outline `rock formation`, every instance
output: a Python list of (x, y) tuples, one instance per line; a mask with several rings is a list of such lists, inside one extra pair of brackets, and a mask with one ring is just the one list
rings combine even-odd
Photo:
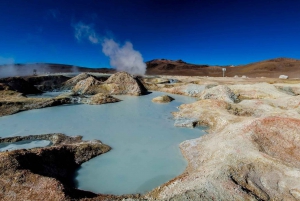
[(87, 73), (82, 73), (68, 80), (62, 84), (61, 90), (70, 90), (80, 81), (86, 79), (90, 77), (91, 77), (93, 76)]
[(119, 102), (120, 100), (112, 96), (103, 94), (101, 93), (99, 93), (95, 95), (90, 98), (90, 100), (89, 104), (94, 105), (104, 104), (109, 103)]
[(65, 82), (70, 79), (69, 78), (61, 75), (49, 75), (45, 76), (30, 76), (23, 78), (27, 81), (36, 87), (38, 90), (43, 91), (51, 91), (58, 90), (62, 87), (64, 82)]
[(167, 95), (162, 95), (164, 96), (159, 96), (152, 99), (152, 102), (161, 103), (168, 103), (174, 100), (175, 99)]
[(80, 94), (93, 95), (99, 93), (109, 94), (114, 95), (134, 95), (138, 96), (144, 94), (146, 91), (145, 87), (142, 84), (137, 78), (134, 78), (129, 74), (125, 72), (119, 72), (115, 74), (114, 74), (104, 82), (102, 83), (98, 81), (94, 78), (93, 77), (89, 77), (85, 79), (78, 82), (73, 89), (73, 92)]
[(93, 77), (89, 77), (80, 81), (73, 87), (72, 91), (77, 94), (81, 94), (92, 95), (98, 93), (100, 93), (102, 88), (99, 86), (101, 86), (101, 82), (97, 80)]
[(41, 108), (70, 103), (70, 99), (66, 97), (50, 98), (28, 98), (22, 94), (15, 91), (7, 90), (0, 90), (0, 116), (8, 115), (16, 113), (22, 111)]
[(237, 95), (233, 93), (229, 87), (222, 85), (218, 86), (217, 86), (210, 88), (206, 89), (199, 95), (199, 99), (214, 99), (223, 100), (227, 102), (233, 103), (238, 101)]
[(10, 78), (6, 78), (0, 79), (0, 83), (4, 83), (6, 85), (10, 87), (10, 89), (24, 94), (36, 94), (43, 93), (35, 87), (30, 83), (24, 79), (20, 77), (8, 77)]

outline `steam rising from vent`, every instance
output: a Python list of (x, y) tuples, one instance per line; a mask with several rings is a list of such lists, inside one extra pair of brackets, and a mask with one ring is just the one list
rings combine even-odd
[(75, 32), (75, 37), (79, 43), (83, 39), (87, 40), (93, 44), (99, 44), (101, 40), (102, 48), (102, 52), (110, 58), (110, 65), (118, 71), (124, 71), (133, 74), (141, 75), (145, 74), (146, 70), (146, 65), (143, 61), (143, 57), (142, 57), (141, 53), (133, 49), (133, 43), (127, 42), (122, 46), (114, 41), (113, 39), (109, 39), (104, 37), (101, 39), (94, 29), (92, 25), (85, 24), (81, 22), (73, 25)]
[(22, 76), (33, 75), (34, 70), (38, 71), (37, 72), (37, 74), (42, 73), (51, 72), (51, 70), (47, 64), (27, 64), (23, 65), (7, 64), (3, 64), (5, 65), (0, 65), (0, 78), (18, 76)]
[(104, 41), (102, 44), (102, 50), (104, 54), (110, 58), (110, 65), (116, 69), (118, 71), (124, 71), (132, 74), (136, 74), (141, 75), (145, 74), (146, 69), (146, 65), (143, 61), (142, 55), (137, 51), (133, 49), (133, 47), (132, 43), (128, 42), (125, 43), (122, 47), (112, 39), (104, 39)]

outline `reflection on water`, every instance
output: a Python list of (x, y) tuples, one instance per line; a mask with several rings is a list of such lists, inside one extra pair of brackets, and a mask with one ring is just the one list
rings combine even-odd
[(24, 140), (22, 141), (10, 143), (0, 143), (0, 152), (6, 151), (10, 151), (20, 149), (28, 149), (40, 147), (45, 147), (51, 144), (51, 142), (47, 140)]
[(151, 99), (166, 93), (154, 92), (151, 94), (139, 97), (129, 96), (116, 96), (123, 101), (117, 103), (101, 105), (84, 105), (62, 106), (41, 109), (28, 111), (0, 118), (0, 126), (1, 130), (0, 137), (8, 136), (38, 134), (60, 132), (70, 135), (82, 135), (84, 140), (98, 139), (112, 147), (111, 151), (84, 163), (78, 171), (75, 179), (80, 189), (101, 193), (123, 194), (136, 193), (142, 193), (148, 191), (182, 173), (186, 167), (187, 163), (182, 156), (178, 146), (184, 140), (196, 138), (204, 134), (203, 130), (199, 129), (178, 128), (174, 126), (174, 121), (170, 112), (176, 111), (178, 106), (183, 103), (189, 103), (196, 100), (192, 98), (168, 94), (176, 99), (170, 103), (166, 104), (152, 103)]

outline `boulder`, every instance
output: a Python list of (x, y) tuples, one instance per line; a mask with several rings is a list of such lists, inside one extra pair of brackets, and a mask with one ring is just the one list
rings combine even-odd
[(288, 79), (288, 76), (286, 75), (280, 75), (279, 78), (282, 79)]
[(89, 104), (92, 105), (96, 105), (110, 103), (119, 102), (120, 100), (112, 96), (101, 93), (99, 93), (91, 97)]
[(152, 102), (161, 103), (168, 103), (174, 100), (175, 99), (167, 95), (162, 95), (164, 96), (159, 96), (152, 99)]
[(111, 89), (110, 94), (121, 95), (126, 94), (130, 95), (134, 95), (138, 96), (143, 94), (147, 92), (147, 90), (143, 85), (138, 78), (135, 78), (133, 77), (129, 74), (125, 72), (118, 72), (109, 77), (104, 83), (107, 87)]

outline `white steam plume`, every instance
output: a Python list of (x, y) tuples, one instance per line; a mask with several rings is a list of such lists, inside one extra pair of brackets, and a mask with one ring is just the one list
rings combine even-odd
[(146, 71), (146, 65), (143, 60), (141, 53), (133, 49), (133, 43), (127, 42), (122, 46), (114, 41), (113, 39), (109, 39), (105, 38), (102, 41), (99, 36), (94, 30), (92, 25), (85, 24), (80, 22), (73, 26), (75, 30), (75, 37), (79, 42), (83, 39), (87, 39), (94, 44), (98, 44), (101, 40), (102, 47), (102, 52), (110, 58), (110, 65), (118, 71), (123, 71), (127, 72), (131, 74), (144, 75)]
[(8, 58), (0, 57), (0, 78), (16, 76), (22, 76), (33, 75), (33, 71), (36, 70), (37, 72), (37, 74), (44, 73), (52, 71), (51, 70), (47, 64), (28, 64), (22, 65), (14, 64), (14, 59), (12, 58)]
[(110, 65), (116, 69), (118, 71), (124, 71), (132, 74), (136, 74), (141, 75), (145, 74), (146, 69), (146, 65), (143, 61), (143, 58), (141, 54), (137, 51), (133, 49), (133, 47), (132, 43), (128, 42), (125, 43), (122, 47), (112, 39), (104, 39), (104, 40), (102, 44), (102, 50), (104, 54), (110, 58)]
[(81, 41), (83, 37), (84, 38), (88, 39), (91, 43), (96, 44), (100, 43), (99, 42), (99, 38), (95, 31), (94, 30), (92, 25), (88, 25), (81, 22), (80, 22), (75, 25), (74, 24), (75, 34), (75, 38), (79, 41)]

